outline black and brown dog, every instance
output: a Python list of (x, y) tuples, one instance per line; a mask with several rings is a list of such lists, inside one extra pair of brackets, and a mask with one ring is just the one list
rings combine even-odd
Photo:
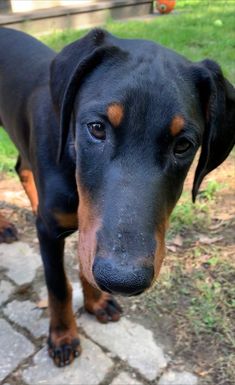
[(150, 41), (119, 39), (102, 30), (95, 29), (81, 39), (67, 46), (58, 54), (28, 35), (8, 29), (0, 29), (0, 121), (21, 153), (16, 168), (37, 217), (36, 222), (49, 296), (50, 320), (49, 352), (58, 366), (70, 363), (81, 351), (71, 304), (72, 292), (64, 270), (63, 257), (65, 236), (79, 228), (78, 254), (86, 308), (102, 322), (119, 320), (121, 309), (111, 294), (135, 295), (141, 293), (152, 285), (158, 275), (164, 255), (164, 239), (168, 218), (181, 193), (184, 180), (197, 151), (201, 145), (201, 153), (194, 180), (193, 195), (194, 200), (204, 176), (218, 166), (227, 157), (235, 142), (235, 89), (223, 76), (220, 68), (215, 62), (208, 60), (198, 63), (193, 63), (172, 51)]

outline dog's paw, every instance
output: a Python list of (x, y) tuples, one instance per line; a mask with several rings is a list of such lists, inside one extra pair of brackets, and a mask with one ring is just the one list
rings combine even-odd
[(97, 301), (89, 301), (89, 303), (85, 304), (85, 307), (88, 312), (95, 315), (98, 321), (102, 323), (115, 322), (119, 320), (121, 316), (122, 310), (121, 306), (118, 303), (111, 295), (106, 293), (102, 293)]
[(14, 225), (9, 222), (1, 215), (0, 216), (0, 243), (11, 243), (18, 240), (18, 236), (17, 231)]
[(61, 332), (52, 332), (48, 339), (48, 351), (49, 355), (53, 360), (55, 365), (59, 367), (63, 367), (72, 363), (73, 360), (81, 354), (81, 348), (80, 341), (77, 335), (76, 336), (72, 335), (68, 331), (63, 333)]

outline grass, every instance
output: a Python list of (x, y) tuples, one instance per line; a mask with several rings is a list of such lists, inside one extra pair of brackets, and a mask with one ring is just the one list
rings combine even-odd
[(206, 202), (197, 200), (194, 205), (192, 202), (191, 197), (189, 192), (184, 192), (181, 197), (180, 201), (176, 206), (171, 216), (171, 232), (177, 233), (186, 229), (189, 230), (193, 228), (197, 229), (198, 228), (205, 227), (205, 225), (208, 225), (208, 206)]
[(160, 322), (164, 324), (167, 332), (172, 335), (175, 355), (183, 357), (186, 361), (190, 359), (196, 373), (203, 376), (203, 384), (232, 384), (235, 377), (235, 369), (233, 363), (235, 359), (235, 330), (233, 321), (235, 316), (235, 292), (234, 285), (235, 273), (234, 264), (224, 257), (223, 250), (220, 246), (199, 246), (195, 246), (182, 250), (178, 253), (168, 253), (166, 264), (155, 290), (148, 294), (144, 300), (143, 313), (145, 308), (156, 314), (156, 318), (160, 316)]
[(0, 172), (6, 172), (12, 174), (14, 173), (14, 169), (16, 161), (17, 153), (17, 151), (15, 147), (9, 139), (8, 135), (7, 134), (4, 130), (0, 128)]
[(215, 179), (209, 180), (204, 188), (199, 194), (197, 199), (195, 203), (192, 202), (191, 195), (188, 190), (183, 193), (178, 203), (174, 209), (170, 219), (171, 226), (167, 237), (171, 238), (178, 233), (184, 233), (185, 231), (189, 232), (193, 230), (200, 231), (207, 229), (210, 223), (210, 213), (209, 215), (210, 206), (208, 203), (213, 201), (216, 198), (217, 192), (221, 191), (225, 186), (221, 183), (218, 183)]
[[(234, 288), (230, 285), (232, 276), (234, 275), (229, 264), (222, 259), (219, 255), (220, 249), (214, 246), (212, 247), (195, 247), (196, 251), (192, 250), (191, 260), (194, 260), (195, 265), (189, 275), (186, 269), (183, 268), (182, 264), (174, 260), (174, 273), (169, 276), (168, 273), (164, 273), (159, 284), (160, 289), (171, 293), (171, 303), (172, 311), (176, 304), (184, 302), (185, 308), (181, 315), (185, 314), (188, 321), (188, 325), (198, 338), (210, 333), (220, 333), (216, 336), (223, 342), (223, 337), (228, 335), (233, 347), (235, 347), (235, 339), (231, 334), (231, 320), (230, 318), (235, 310), (234, 296), (235, 292)], [(195, 262), (195, 254), (200, 255)], [(163, 300), (165, 304), (166, 293), (164, 293)], [(203, 262), (206, 253), (206, 263)], [(189, 262), (189, 255), (187, 259)]]
[(206, 201), (210, 201), (214, 199), (217, 192), (218, 192), (226, 186), (223, 184), (218, 183), (216, 180), (211, 180), (209, 181), (208, 182), (206, 188), (199, 193), (200, 194), (200, 198), (206, 200)]
[[(153, 18), (147, 18), (143, 20), (119, 21), (109, 20), (104, 27), (112, 33), (124, 38), (140, 38), (152, 40), (164, 45), (175, 50), (193, 60), (198, 61), (208, 57), (219, 62), (225, 74), (235, 84), (234, 49), (235, 49), (234, 30), (234, 24), (235, 2), (228, 0), (191, 0), (187, 1), (183, 0), (178, 0), (176, 9), (177, 13)], [(50, 35), (42, 37), (42, 40), (53, 48), (58, 51), (65, 45), (81, 37), (86, 31), (80, 31), (69, 30), (67, 31), (54, 33)], [(215, 25), (218, 20), (222, 22), (221, 26)]]

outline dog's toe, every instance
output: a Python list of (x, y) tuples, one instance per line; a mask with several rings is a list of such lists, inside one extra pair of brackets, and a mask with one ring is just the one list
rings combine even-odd
[(122, 310), (121, 306), (118, 303), (111, 295), (107, 294), (103, 294), (99, 300), (98, 303), (94, 303), (94, 305), (92, 311), (90, 306), (88, 310), (88, 311), (96, 316), (97, 320), (102, 323), (115, 322), (119, 320), (121, 316)]
[(50, 338), (49, 337), (48, 344), (48, 352), (50, 356), (53, 360), (56, 366), (61, 367), (71, 364), (72, 361), (81, 354), (81, 348), (80, 341), (78, 338), (74, 338), (70, 343), (62, 344), (60, 346), (56, 346), (55, 344), (51, 342)]

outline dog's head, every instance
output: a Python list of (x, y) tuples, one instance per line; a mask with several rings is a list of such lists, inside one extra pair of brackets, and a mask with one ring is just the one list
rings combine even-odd
[(148, 41), (119, 39), (101, 30), (94, 30), (83, 38), (66, 47), (57, 56), (51, 66), (51, 90), (53, 102), (60, 117), (60, 137), (59, 160), (67, 149), (67, 136), (73, 137), (76, 157), (76, 176), (79, 199), (79, 255), (82, 272), (89, 281), (103, 290), (125, 294), (137, 294), (150, 287), (160, 269), (164, 254), (164, 239), (168, 218), (180, 195), (189, 168), (199, 147), (201, 151), (193, 186), (193, 201), (205, 175), (222, 163), (231, 151), (235, 141), (235, 89), (223, 76), (220, 68), (215, 62), (208, 60), (195, 64), (168, 49)]

